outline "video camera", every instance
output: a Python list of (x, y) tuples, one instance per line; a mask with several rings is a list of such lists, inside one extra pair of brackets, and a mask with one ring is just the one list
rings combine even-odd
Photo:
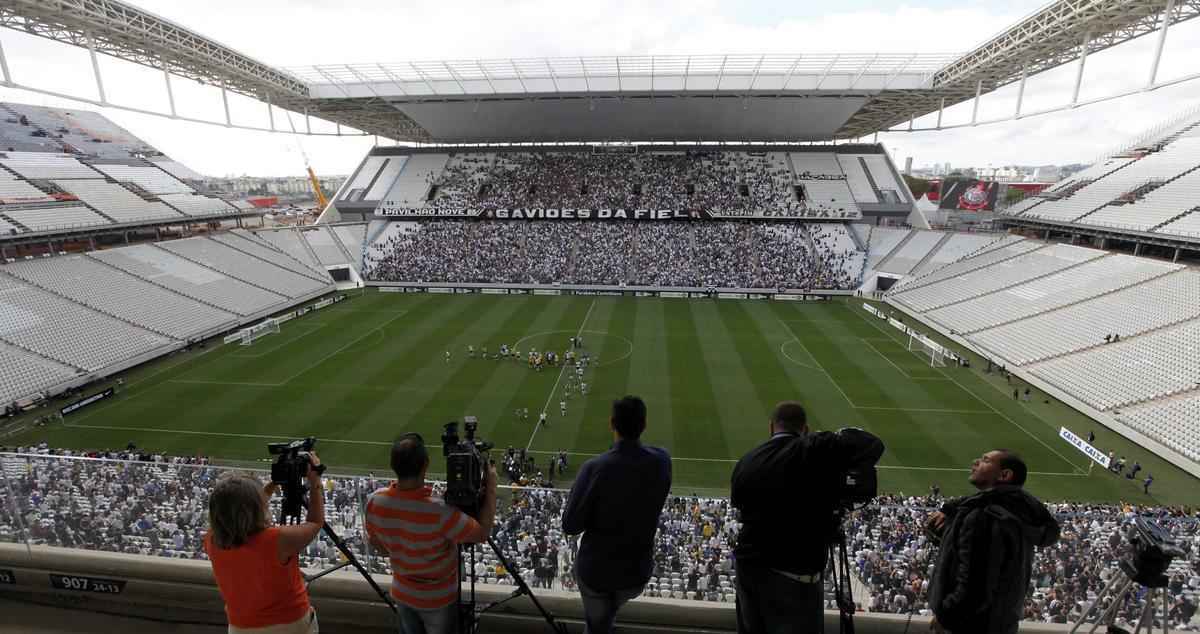
[(875, 498), (878, 493), (878, 480), (876, 467), (885, 449), (883, 442), (876, 436), (857, 428), (844, 428), (836, 432), (842, 445), (849, 446), (849, 455), (846, 465), (839, 476), (836, 504), (838, 508), (848, 511)]
[(473, 416), (465, 416), (463, 422), (464, 434), (461, 440), (458, 433), (458, 421), (446, 423), (441, 438), (446, 464), (446, 491), (443, 497), (446, 503), (461, 510), (469, 516), (477, 518), (481, 507), (489, 459), (484, 455), (494, 447), (493, 443), (475, 439), (479, 421)]
[[(289, 517), (298, 522), (305, 504), (305, 497), (307, 490), (305, 479), (312, 467), (310, 454), (317, 441), (315, 437), (308, 437), (303, 439), (288, 442), (272, 443), (267, 444), (268, 454), (280, 456), (271, 466), (271, 482), (280, 485), (283, 494), (281, 508), (280, 523), (284, 524)], [(323, 474), (326, 468), (323, 464), (315, 468), (318, 474)]]
[(1171, 535), (1159, 525), (1143, 517), (1134, 517), (1134, 522), (1127, 534), (1130, 547), (1120, 561), (1120, 567), (1133, 581), (1149, 588), (1161, 588), (1167, 585), (1168, 579), (1165, 573), (1174, 558), (1187, 556), (1185, 552)]

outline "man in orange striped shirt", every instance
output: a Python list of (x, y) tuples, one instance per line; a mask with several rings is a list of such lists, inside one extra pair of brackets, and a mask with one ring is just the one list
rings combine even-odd
[(420, 435), (409, 432), (394, 442), (391, 451), (391, 465), (397, 477), (396, 481), (368, 496), (365, 524), (372, 543), (388, 554), (393, 572), (391, 595), (399, 605), (404, 631), (429, 634), (449, 634), (457, 630), (459, 574), (456, 544), (485, 542), (492, 531), (496, 508), (496, 473), (494, 465), (489, 467), (483, 504), (477, 521), (433, 496), (431, 487), (424, 482), (430, 459)]

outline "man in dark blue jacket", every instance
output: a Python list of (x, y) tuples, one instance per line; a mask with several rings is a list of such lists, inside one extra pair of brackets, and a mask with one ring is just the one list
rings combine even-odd
[(617, 611), (624, 603), (641, 594), (651, 575), (653, 545), (657, 522), (671, 485), (672, 469), (670, 456), (664, 448), (643, 446), (639, 439), (646, 426), (646, 406), (639, 397), (628, 396), (613, 402), (610, 423), (616, 442), (609, 451), (585, 462), (581, 467), (571, 491), (563, 517), (563, 530), (568, 536), (583, 533), (575, 566), (575, 575), (583, 600), (587, 634), (607, 634), (612, 631)]
[(1022, 459), (1010, 450), (999, 449), (987, 453), (973, 463), (969, 480), (980, 493), (948, 502), (928, 519), (925, 527), (942, 542), (930, 591), (930, 603), (934, 616), (932, 628), (936, 633), (971, 634), (1016, 634), (1030, 583), (1034, 548), (1052, 545), (1059, 537), (1059, 525), (1044, 505), (1022, 488), (1026, 480), (1027, 468)]

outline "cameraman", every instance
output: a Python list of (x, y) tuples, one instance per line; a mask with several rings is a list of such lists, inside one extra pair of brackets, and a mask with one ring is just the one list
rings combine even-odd
[(373, 545), (388, 554), (393, 572), (391, 595), (397, 602), (404, 631), (410, 634), (446, 634), (456, 631), (458, 619), (459, 564), (456, 544), (485, 542), (491, 534), (496, 510), (496, 471), (494, 465), (489, 465), (478, 521), (434, 496), (431, 486), (424, 483), (430, 461), (422, 436), (409, 432), (394, 442), (391, 451), (391, 464), (397, 480), (368, 496), (366, 512), (367, 531)]
[(738, 460), (731, 478), (731, 505), (740, 511), (742, 525), (735, 551), (738, 634), (806, 634), (823, 631), (822, 577), (835, 527), (835, 511), (843, 473), (863, 444), (882, 444), (877, 437), (861, 431), (854, 437), (832, 432), (809, 432), (804, 408), (799, 402), (787, 401), (777, 404), (769, 420), (770, 438)]
[[(319, 631), (315, 612), (310, 605), (298, 560), (299, 553), (317, 536), (325, 522), (323, 492), (319, 471), (314, 468), (308, 470), (309, 501), (307, 517), (302, 524), (271, 527), (269, 519), (269, 497), (279, 486), (273, 483), (263, 487), (256, 477), (229, 472), (219, 479), (209, 499), (210, 530), (204, 537), (204, 544), (221, 594), (225, 602), (230, 634), (237, 634), (268, 631), (272, 634), (314, 634)], [(313, 452), (309, 457), (313, 468), (320, 464), (319, 457)]]

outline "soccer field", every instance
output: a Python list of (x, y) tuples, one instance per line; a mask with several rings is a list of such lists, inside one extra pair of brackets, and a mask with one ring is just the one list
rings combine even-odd
[[(862, 427), (882, 437), (888, 446), (879, 471), (883, 490), (921, 495), (935, 482), (947, 493), (966, 493), (970, 461), (990, 448), (1007, 447), (1023, 454), (1032, 471), (1029, 488), (1043, 498), (1195, 504), (1199, 499), (1194, 479), (1057, 402), (1016, 402), (1003, 379), (974, 368), (936, 368), (908, 349), (901, 333), (863, 311), (860, 299), (804, 303), (638, 298), (407, 294), (370, 292), (283, 324), (281, 333), (263, 337), (250, 346), (218, 345), (172, 356), (128, 373), (122, 393), (54, 424), (5, 439), (8, 445), (45, 440), (58, 447), (119, 448), (132, 441), (152, 451), (189, 455), (200, 451), (220, 459), (242, 462), (265, 460), (265, 443), (310, 435), (319, 437), (318, 451), (335, 472), (371, 470), (386, 474), (390, 439), (412, 430), (437, 444), (443, 423), (472, 414), (480, 419), (480, 435), (498, 446), (529, 447), (543, 464), (557, 450), (570, 451), (572, 469), (613, 442), (607, 419), (610, 399), (626, 394), (641, 395), (650, 410), (645, 442), (667, 447), (673, 455), (675, 492), (725, 495), (735, 459), (768, 436), (767, 415), (776, 401), (795, 398), (806, 405), (814, 428)], [(563, 350), (577, 333), (594, 359), (585, 376), (590, 394), (570, 397), (565, 417), (558, 410), (566, 380), (557, 367), (535, 372), (523, 361), (467, 358), (467, 345), (496, 352), (502, 342), (527, 350)], [(1097, 433), (1097, 445), (1138, 460), (1157, 480), (1148, 497), (1137, 483), (1089, 466), (1086, 458), (1057, 437), (1059, 425)], [(550, 425), (535, 429), (537, 414), (545, 409)], [(519, 420), (513, 412), (528, 407), (530, 420)], [(431, 471), (443, 469), (439, 452)]]

